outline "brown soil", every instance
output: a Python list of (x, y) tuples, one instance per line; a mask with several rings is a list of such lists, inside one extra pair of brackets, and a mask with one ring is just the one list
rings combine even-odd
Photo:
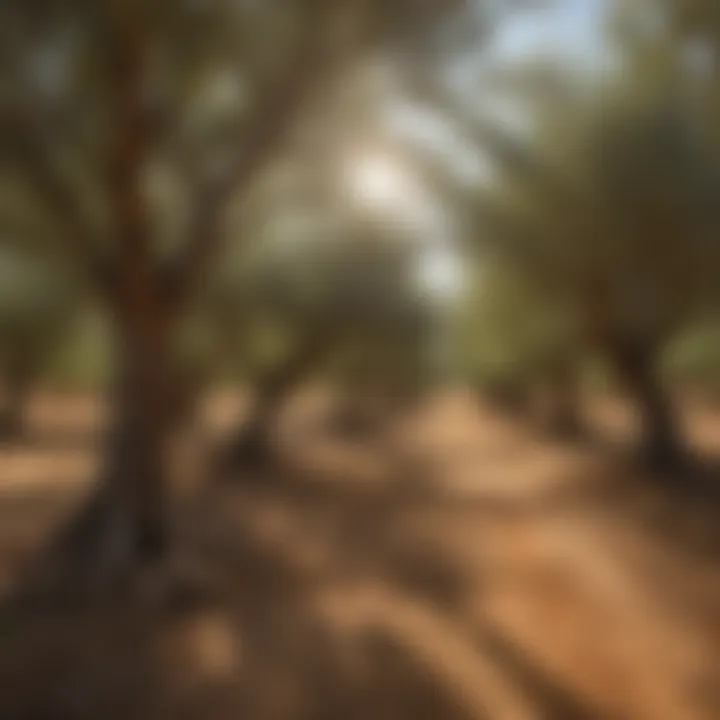
[[(130, 591), (90, 602), (50, 596), (16, 599), (21, 573), (50, 530), (73, 510), (94, 470), (91, 430), (99, 425), (102, 410), (91, 399), (44, 398), (34, 411), (34, 436), (20, 447), (0, 450), (0, 581), (6, 600), (0, 611), (0, 719), (5, 720), (455, 720), (481, 718), (498, 720), (606, 718), (610, 720), (713, 720), (720, 717), (720, 579), (716, 519), (720, 503), (712, 485), (713, 467), (671, 487), (629, 471), (621, 451), (633, 431), (620, 406), (600, 402), (592, 409), (598, 438), (583, 445), (561, 445), (455, 395), (434, 401), (421, 415), (370, 445), (343, 443), (311, 428), (307, 408), (288, 418), (282, 434), (283, 462), (270, 473), (184, 495), (176, 514), (182, 545), (174, 571)], [(688, 412), (688, 426), (698, 450), (720, 448), (720, 418), (697, 408)], [(214, 422), (219, 426), (228, 413), (217, 405)]]

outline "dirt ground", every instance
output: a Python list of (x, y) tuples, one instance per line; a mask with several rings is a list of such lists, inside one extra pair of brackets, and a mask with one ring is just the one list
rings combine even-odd
[[(159, 593), (123, 593), (91, 602), (57, 597), (15, 597), (23, 570), (52, 527), (73, 510), (91, 478), (101, 409), (88, 398), (43, 398), (34, 410), (32, 436), (19, 447), (0, 450), (0, 653), (0, 719), (5, 720), (537, 720), (716, 720), (720, 715), (720, 536), (715, 523), (720, 506), (712, 466), (672, 492), (628, 469), (622, 453), (631, 433), (621, 407), (599, 403), (593, 409), (594, 439), (566, 446), (502, 417), (458, 394), (436, 399), (416, 418), (365, 445), (332, 439), (299, 410), (286, 421), (281, 465), (276, 469), (183, 495), (176, 511), (180, 547), (176, 572)], [(708, 455), (720, 447), (720, 415), (696, 408), (688, 412), (688, 427), (698, 450)], [(211, 427), (220, 428), (228, 412), (217, 406)]]

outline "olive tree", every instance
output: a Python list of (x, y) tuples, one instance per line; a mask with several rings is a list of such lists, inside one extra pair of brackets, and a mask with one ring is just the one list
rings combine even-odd
[(244, 365), (243, 378), (252, 384), (251, 405), (231, 438), (228, 458), (234, 465), (273, 458), (273, 439), (282, 410), (301, 386), (314, 378), (342, 388), (342, 395), (380, 394), (384, 400), (417, 390), (423, 328), (422, 308), (412, 281), (416, 268), (416, 249), (408, 243), (359, 225), (344, 213), (332, 220), (322, 212), (313, 222), (280, 222), (267, 241), (253, 244), (254, 251), (235, 263), (227, 263), (207, 294), (205, 310), (220, 337), (220, 357), (232, 346), (231, 362)]
[(644, 453), (656, 468), (680, 467), (684, 453), (675, 411), (659, 375), (659, 359), (670, 340), (691, 320), (711, 310), (717, 304), (718, 216), (714, 196), (720, 178), (717, 151), (696, 132), (695, 117), (685, 102), (680, 74), (674, 71), (647, 81), (643, 73), (633, 74), (632, 62), (626, 62), (614, 80), (598, 91), (599, 105), (571, 102), (541, 116), (530, 137), (509, 144), (504, 137), (493, 147), (492, 139), (484, 145), (498, 158), (498, 177), (476, 210), (494, 228), (496, 244), (510, 260), (542, 280), (547, 291), (579, 310), (585, 336), (608, 358), (620, 380), (637, 402), (645, 430)]
[(22, 182), (24, 194), (45, 207), (55, 220), (47, 243), (73, 259), (102, 304), (115, 336), (115, 379), (111, 401), (112, 417), (98, 492), (70, 530), (67, 540), (84, 567), (104, 566), (116, 570), (137, 560), (161, 558), (168, 547), (167, 498), (172, 486), (168, 449), (174, 391), (177, 334), (225, 241), (227, 216), (249, 193), (312, 97), (371, 49), (381, 51), (401, 43), (411, 46), (433, 30), (437, 13), (452, 10), (452, 3), (424, 2), (420, 8), (404, 2), (361, 2), (354, 0), (277, 0), (255, 3), (112, 0), (39, 1), (31, 3), (4, 3), (0, 12), (1, 33), (0, 138), (3, 162)]

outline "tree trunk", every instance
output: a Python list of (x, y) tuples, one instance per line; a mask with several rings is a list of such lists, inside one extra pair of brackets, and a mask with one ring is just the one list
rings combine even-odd
[(569, 440), (579, 439), (584, 433), (583, 423), (580, 412), (579, 383), (577, 369), (570, 366), (561, 365), (552, 370), (549, 376), (547, 401), (548, 405), (547, 414), (547, 422), (549, 430), (556, 437)]
[(302, 340), (292, 357), (285, 363), (269, 371), (259, 382), (250, 416), (232, 436), (229, 446), (223, 450), (221, 464), (225, 470), (237, 469), (241, 467), (263, 465), (271, 461), (275, 455), (272, 436), (277, 426), (279, 416), (286, 401), (333, 345), (338, 336), (339, 328), (330, 325), (317, 328)]
[(369, 384), (365, 384), (358, 388), (354, 388), (341, 397), (331, 412), (329, 419), (329, 433), (343, 440), (365, 442), (375, 439), (379, 436), (385, 424), (389, 421), (394, 408), (391, 403), (390, 397), (378, 392)]
[(614, 352), (616, 367), (628, 391), (637, 402), (642, 428), (641, 457), (653, 471), (674, 473), (682, 470), (686, 465), (687, 453), (679, 426), (676, 411), (669, 395), (659, 379), (655, 365), (655, 351), (649, 347), (618, 346)]
[(111, 398), (112, 417), (105, 444), (99, 481), (93, 495), (60, 539), (60, 548), (72, 565), (84, 574), (118, 573), (161, 560), (169, 548), (167, 505), (170, 482), (169, 441), (174, 425), (174, 416), (171, 398), (175, 378), (168, 333), (145, 322), (127, 323), (122, 330), (116, 380)]
[(227, 469), (234, 469), (263, 466), (269, 463), (274, 456), (273, 441), (273, 434), (277, 426), (278, 420), (286, 395), (280, 388), (265, 388), (260, 389), (254, 401), (249, 420), (244, 422), (231, 438), (225, 457)]
[(11, 441), (16, 441), (23, 435), (25, 428), (26, 413), (29, 397), (31, 393), (33, 375), (29, 363), (25, 363), (21, 360), (11, 360), (5, 369), (5, 382), (3, 404), (0, 410), (0, 440)]
[(498, 380), (490, 383), (481, 391), (483, 399), (487, 399), (490, 405), (500, 411), (517, 418), (524, 418), (528, 413), (530, 409), (530, 400), (527, 389), (519, 382)]
[(178, 302), (170, 305), (167, 275), (154, 257), (152, 223), (141, 183), (152, 140), (146, 112), (145, 94), (148, 53), (147, 34), (141, 31), (139, 20), (142, 2), (113, 3), (110, 11), (113, 32), (109, 45), (110, 70), (108, 84), (111, 129), (106, 178), (110, 213), (117, 245), (104, 295), (117, 338), (116, 375), (111, 402), (111, 421), (103, 456), (98, 488), (65, 537), (71, 559), (79, 560), (81, 571), (107, 570), (113, 574), (146, 562), (159, 560), (167, 549), (166, 495), (169, 489), (170, 464), (168, 454), (172, 423), (171, 386), (176, 380), (172, 363), (172, 334), (181, 310)]

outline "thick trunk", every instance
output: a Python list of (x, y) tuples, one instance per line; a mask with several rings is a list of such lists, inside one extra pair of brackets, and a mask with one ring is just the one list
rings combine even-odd
[(617, 333), (617, 324), (608, 308), (612, 306), (608, 299), (612, 297), (607, 280), (596, 280), (589, 288), (585, 301), (590, 309), (588, 330), (590, 338), (606, 353), (625, 389), (637, 404), (642, 428), (641, 459), (655, 472), (677, 474), (687, 466), (687, 452), (677, 420), (677, 415), (671, 399), (658, 376), (656, 364), (663, 338), (658, 336), (648, 340)]
[(309, 335), (301, 342), (294, 355), (289, 361), (271, 370), (258, 382), (256, 394), (249, 417), (232, 435), (229, 446), (223, 450), (222, 466), (226, 469), (236, 469), (240, 467), (265, 464), (273, 460), (275, 452), (273, 435), (277, 428), (279, 417), (286, 402), (300, 384), (324, 357), (326, 353), (333, 345), (338, 333), (337, 327), (324, 326)]
[(171, 415), (169, 378), (173, 376), (166, 354), (152, 342), (150, 346), (129, 352), (118, 383), (119, 395), (116, 399), (116, 416), (105, 460), (104, 482), (115, 492), (131, 526), (131, 552), (142, 556), (162, 553), (166, 541), (165, 500), (169, 487), (167, 450), (170, 430), (175, 418)]
[(173, 371), (167, 334), (143, 323), (123, 329), (116, 379), (111, 399), (112, 417), (108, 432), (97, 489), (61, 539), (60, 548), (72, 564), (83, 573), (119, 573), (145, 563), (161, 560), (168, 548), (167, 500), (170, 488), (169, 441), (175, 420), (171, 402)]
[(642, 458), (652, 470), (663, 472), (677, 472), (685, 467), (687, 455), (672, 400), (658, 377), (655, 365), (655, 354), (651, 348), (620, 347), (615, 350), (615, 360), (618, 371), (628, 390), (637, 403), (642, 428), (641, 451)]
[(81, 574), (118, 576), (140, 564), (161, 559), (168, 547), (167, 500), (170, 478), (169, 440), (173, 427), (172, 386), (177, 380), (172, 360), (172, 338), (181, 310), (179, 302), (170, 302), (166, 268), (158, 263), (153, 248), (153, 225), (143, 189), (143, 179), (153, 140), (146, 107), (146, 79), (151, 47), (139, 21), (142, 10), (142, 2), (114, 2), (109, 9), (113, 31), (108, 45), (110, 70), (107, 85), (110, 117), (112, 121), (105, 176), (114, 249), (103, 297), (117, 336), (117, 375), (111, 400), (111, 418), (97, 491), (61, 539), (60, 550)]

